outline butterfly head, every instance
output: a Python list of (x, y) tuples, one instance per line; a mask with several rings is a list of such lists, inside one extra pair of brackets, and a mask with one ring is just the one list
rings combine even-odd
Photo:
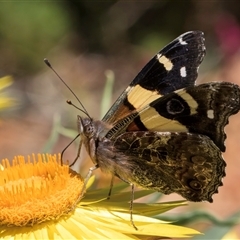
[(80, 145), (80, 149), (82, 144), (84, 145), (87, 151), (93, 162), (93, 163), (97, 164), (96, 153), (95, 154), (96, 149), (96, 145), (98, 141), (102, 141), (106, 134), (109, 130), (109, 126), (107, 126), (104, 122), (100, 121), (95, 121), (91, 118), (90, 117), (86, 117), (84, 118), (78, 115), (78, 127), (79, 133), (81, 140)]
[(81, 137), (92, 138), (94, 135), (94, 129), (93, 120), (91, 118), (85, 117), (87, 118), (82, 118), (82, 117), (78, 115), (78, 129), (81, 136)]
[(78, 130), (81, 137), (82, 138), (92, 139), (92, 138), (96, 140), (97, 138), (100, 140), (105, 137), (106, 133), (112, 128), (112, 126), (107, 124), (102, 121), (95, 121), (91, 118), (88, 117), (84, 118), (78, 115)]

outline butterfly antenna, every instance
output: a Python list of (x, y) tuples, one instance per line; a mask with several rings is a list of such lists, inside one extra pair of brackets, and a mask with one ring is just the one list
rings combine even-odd
[[(47, 60), (49, 59), (44, 58), (44, 62), (56, 75), (68, 89), (73, 95), (77, 100), (83, 109), (83, 110), (79, 108), (72, 104), (69, 104), (74, 106), (75, 106), (75, 107), (86, 115), (87, 115), (87, 117), (91, 118), (86, 109), (83, 105), (79, 98), (77, 96), (72, 90), (60, 76), (51, 65), (49, 61)], [(68, 101), (67, 102), (68, 104)]]
[[(81, 109), (73, 103), (72, 102), (71, 100), (66, 100), (66, 103), (81, 111), (83, 112), (83, 110)], [(85, 111), (84, 113), (86, 114)], [(90, 118), (90, 117), (89, 116), (89, 118)]]

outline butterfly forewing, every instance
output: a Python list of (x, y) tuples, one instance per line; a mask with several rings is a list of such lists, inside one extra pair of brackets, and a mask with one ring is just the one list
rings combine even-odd
[[(191, 86), (168, 94), (152, 102), (148, 105), (136, 112), (121, 120), (108, 132), (107, 136), (113, 138), (117, 137), (120, 133), (146, 130), (144, 131), (173, 132), (188, 132), (206, 135), (211, 138), (221, 151), (225, 151), (224, 143), (226, 136), (224, 132), (224, 127), (228, 122), (228, 118), (239, 111), (240, 101), (239, 97), (240, 93), (239, 86), (231, 83), (223, 82), (213, 82), (195, 86)], [(121, 124), (125, 123), (129, 119), (128, 124)]]
[(143, 107), (161, 96), (171, 92), (194, 84), (198, 74), (198, 68), (203, 59), (205, 52), (204, 37), (202, 32), (198, 31), (192, 31), (184, 34), (175, 39), (152, 58), (140, 72), (125, 91), (122, 94), (113, 105), (103, 119), (103, 121), (114, 125), (118, 120), (126, 116), (133, 111)]
[[(221, 151), (225, 151), (224, 141), (226, 137), (224, 131), (224, 127), (228, 122), (228, 118), (239, 111), (239, 97), (240, 95), (239, 86), (231, 83), (223, 82), (212, 82), (180, 90), (170, 94), (161, 99), (157, 100), (153, 102), (141, 112), (140, 111), (139, 116), (145, 126), (150, 130), (151, 130), (149, 123), (152, 121), (153, 130), (158, 131), (166, 131), (185, 132), (183, 131), (202, 134), (209, 136), (220, 149)], [(155, 118), (153, 113), (151, 118), (149, 116), (148, 111), (155, 112)]]

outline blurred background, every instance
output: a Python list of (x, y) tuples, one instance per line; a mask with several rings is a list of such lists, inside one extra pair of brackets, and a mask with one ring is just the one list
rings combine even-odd
[[(0, 92), (0, 99), (3, 94), (16, 99), (18, 103), (14, 107), (0, 110), (0, 148), (1, 158), (7, 158), (11, 159), (16, 155), (26, 155), (45, 151), (60, 152), (71, 140), (77, 132), (76, 117), (81, 112), (66, 104), (67, 98), (77, 103), (73, 96), (54, 74), (43, 62), (44, 57), (48, 58), (55, 69), (81, 100), (88, 111), (95, 119), (99, 119), (101, 114), (100, 105), (106, 80), (106, 71), (113, 71), (115, 79), (111, 104), (154, 54), (165, 45), (184, 32), (191, 30), (200, 30), (205, 33), (207, 52), (205, 59), (201, 66), (197, 83), (213, 81), (229, 81), (240, 85), (240, 1), (206, 1), (196, 0), (174, 1), (167, 0), (151, 1), (89, 1), (46, 1), (42, 2), (34, 1), (0, 2), (0, 78), (9, 75), (15, 80), (10, 87)], [(225, 129), (228, 137), (226, 142), (227, 150), (224, 154), (227, 163), (226, 176), (224, 180), (224, 186), (219, 188), (219, 194), (214, 195), (214, 203), (189, 203), (188, 208), (182, 208), (183, 213), (195, 213), (196, 209), (205, 211), (212, 216), (216, 217), (216, 221), (197, 213), (189, 222), (192, 227), (202, 232), (212, 231), (223, 236), (227, 233), (238, 234), (236, 239), (240, 239), (240, 226), (231, 227), (231, 221), (237, 217), (239, 222), (240, 200), (240, 161), (239, 157), (240, 137), (240, 114), (231, 117), (230, 123)], [(97, 186), (107, 186), (111, 176), (106, 176), (98, 170), (94, 172), (100, 181), (96, 181)], [(68, 149), (65, 156), (71, 162), (76, 155), (76, 144), (72, 144)], [(90, 160), (85, 160), (80, 163), (82, 175), (86, 174), (92, 164)], [(182, 199), (174, 194), (163, 198), (164, 201)], [(63, 135), (56, 134), (58, 125), (65, 127), (62, 131)], [(221, 239), (220, 235), (214, 235), (217, 239)]]

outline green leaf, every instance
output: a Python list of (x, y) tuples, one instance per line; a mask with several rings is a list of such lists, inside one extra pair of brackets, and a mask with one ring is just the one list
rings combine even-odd
[(50, 150), (52, 150), (54, 146), (57, 142), (59, 138), (59, 135), (58, 130), (60, 126), (60, 123), (61, 119), (59, 115), (57, 114), (55, 114), (53, 120), (53, 127), (52, 127), (50, 135), (47, 141), (43, 147), (41, 152), (44, 153), (48, 153), (52, 151)]
[(114, 81), (114, 75), (113, 71), (109, 70), (108, 69), (105, 73), (106, 77), (106, 83), (104, 88), (102, 100), (101, 105), (101, 118), (103, 117), (110, 107), (111, 105), (112, 94)]

